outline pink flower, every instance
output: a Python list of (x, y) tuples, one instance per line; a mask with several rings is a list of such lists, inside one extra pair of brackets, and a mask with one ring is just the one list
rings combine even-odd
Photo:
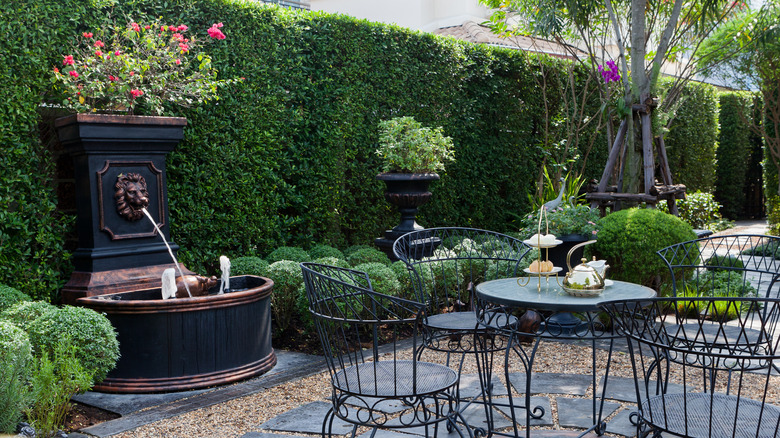
[(178, 33), (174, 33), (173, 35), (172, 33), (172, 38), (180, 42), (184, 42), (184, 38), (182, 34)]
[(130, 25), (132, 30), (136, 32), (140, 32), (140, 26), (138, 23), (134, 22), (133, 21)]
[(179, 43), (179, 47), (180, 47), (182, 53), (186, 53), (189, 51), (189, 47), (187, 44), (183, 43)]
[(97, 40), (94, 44), (94, 47), (104, 47), (105, 45), (101, 40)]
[(109, 80), (113, 82), (118, 81), (118, 78), (117, 77), (112, 75), (108, 75)]
[(179, 59), (177, 59), (174, 61), (176, 65), (180, 65), (181, 64), (181, 60)]
[(136, 98), (143, 95), (145, 93), (141, 90), (137, 89), (134, 89), (130, 92), (134, 99), (135, 98)]
[(167, 30), (168, 28), (167, 26), (163, 25), (162, 25), (160, 30), (162, 31), (160, 32), (163, 32)]
[(179, 25), (177, 29), (178, 31), (183, 32), (187, 30), (188, 30), (188, 26), (184, 25)]
[(115, 57), (116, 56), (120, 56), (121, 52), (118, 50), (114, 52)]
[(592, 235), (597, 235), (597, 232), (599, 231), (595, 230), (593, 232), (592, 230)]
[(211, 26), (214, 27), (220, 28), (223, 27), (223, 23), (221, 22), (217, 23), (216, 23)]
[(73, 57), (72, 55), (68, 55), (64, 57), (63, 61), (63, 65), (74, 65), (75, 62)]
[(95, 52), (95, 56), (100, 57), (102, 56), (102, 52), (100, 50), (96, 50)]
[(208, 33), (210, 37), (220, 40), (225, 39), (226, 37), (223, 32), (219, 30), (219, 27), (221, 27), (222, 23), (219, 23), (219, 25), (215, 24), (210, 28), (208, 29)]
[(151, 29), (151, 25), (148, 25), (144, 26), (144, 29), (148, 30)]
[(79, 74), (74, 70), (73, 70), (69, 72), (70, 75), (75, 78), (78, 78)]
[(56, 66), (54, 69), (55, 74), (59, 74), (59, 70)]
[(171, 25), (167, 28), (171, 31), (175, 31), (174, 32), (178, 30), (178, 27), (176, 26)]
[(83, 37), (87, 38), (91, 38), (93, 37), (93, 33), (89, 32), (85, 32), (81, 35), (83, 35)]
[(130, 76), (134, 76), (134, 71), (130, 71), (129, 74)]

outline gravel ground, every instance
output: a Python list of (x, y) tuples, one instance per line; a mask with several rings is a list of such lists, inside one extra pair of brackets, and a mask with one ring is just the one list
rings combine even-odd
[[(257, 394), (235, 399), (227, 402), (143, 426), (116, 436), (129, 438), (160, 437), (238, 437), (250, 431), (257, 431), (259, 425), (282, 413), (310, 402), (328, 400), (330, 389), (328, 373), (324, 373), (289, 382)], [(569, 373), (591, 375), (591, 351), (590, 347), (554, 342), (542, 342), (536, 355), (534, 371), (548, 373)], [(630, 357), (625, 352), (614, 351), (610, 368), (610, 377), (632, 377)], [(780, 377), (772, 377), (766, 400), (780, 400)], [(476, 363), (470, 359), (464, 366), (464, 373), (476, 373)], [(504, 365), (499, 353), (493, 370), (502, 374)], [(444, 356), (426, 353), (425, 361), (442, 361)], [(598, 363), (605, 363), (607, 355), (605, 351), (597, 350)], [(523, 372), (515, 359), (510, 367), (510, 372)], [(759, 391), (760, 379), (756, 379), (756, 384), (748, 388)], [(553, 402), (553, 419), (557, 427), (557, 413)], [(673, 380), (680, 382), (682, 376), (676, 375)]]

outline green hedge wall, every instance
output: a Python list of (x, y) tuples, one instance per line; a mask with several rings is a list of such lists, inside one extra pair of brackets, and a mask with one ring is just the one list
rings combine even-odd
[[(380, 169), (375, 154), (378, 121), (394, 116), (410, 115), (427, 125), (440, 126), (455, 140), (457, 160), (433, 187), (434, 200), (420, 209), (419, 222), (426, 226), (461, 225), (507, 231), (515, 215), (524, 213), (542, 161), (543, 101), (536, 85), (539, 59), (518, 51), (480, 46), (342, 16), (285, 9), (246, 0), (63, 0), (56, 2), (18, 0), (6, 5), (0, 23), (0, 99), (0, 139), (5, 150), (0, 158), (0, 281), (36, 297), (50, 298), (69, 276), (70, 270), (64, 236), (73, 232), (73, 214), (58, 214), (57, 202), (69, 194), (56, 192), (54, 160), (41, 133), (46, 132), (38, 108), (48, 90), (50, 69), (60, 64), (75, 36), (109, 23), (160, 17), (174, 24), (186, 24), (192, 29), (203, 29), (222, 21), (227, 39), (209, 49), (221, 77), (246, 77), (245, 83), (223, 93), (219, 101), (186, 110), (171, 106), (168, 113), (189, 118), (184, 140), (168, 158), (168, 188), (172, 234), (183, 262), (196, 272), (214, 273), (219, 256), (265, 255), (281, 244), (307, 247), (314, 242), (342, 247), (368, 243), (398, 222), (397, 214), (383, 199), (383, 185), (374, 178)], [(600, 177), (607, 146), (598, 142), (586, 165), (586, 179)], [(548, 69), (562, 68), (559, 60), (544, 58)], [(548, 97), (548, 106), (559, 112), (560, 100)]]
[(715, 200), (722, 205), (721, 213), (725, 218), (736, 219), (742, 217), (747, 200), (745, 195), (748, 169), (752, 152), (751, 135), (743, 120), (752, 113), (752, 97), (751, 93), (728, 92), (719, 94), (720, 108), (720, 132), (717, 153)]
[(665, 138), (668, 159), (674, 182), (678, 184), (685, 184), (689, 193), (693, 193), (697, 191), (712, 192), (715, 184), (715, 154), (718, 136), (718, 99), (715, 86), (707, 84), (691, 82), (686, 85), (681, 94), (681, 102), (668, 133)]

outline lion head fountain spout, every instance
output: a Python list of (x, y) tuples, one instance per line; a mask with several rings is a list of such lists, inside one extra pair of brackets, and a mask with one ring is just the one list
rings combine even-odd
[(142, 219), (144, 215), (143, 210), (149, 206), (149, 196), (145, 179), (140, 174), (134, 173), (129, 173), (125, 174), (119, 174), (115, 186), (115, 192), (114, 196), (116, 203), (117, 211), (119, 215), (128, 220), (133, 222)]

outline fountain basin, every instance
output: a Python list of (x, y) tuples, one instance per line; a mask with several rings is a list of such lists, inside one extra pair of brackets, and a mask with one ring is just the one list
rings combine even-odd
[(270, 301), (274, 282), (268, 278), (253, 276), (230, 277), (231, 292), (218, 294), (220, 283), (210, 289), (206, 296), (162, 300), (161, 288), (148, 289), (78, 298), (77, 304), (105, 314), (117, 331), (121, 355), (116, 367), (93, 390), (103, 392), (132, 393), (167, 392), (195, 389), (234, 382), (265, 373), (276, 365), (276, 357), (271, 344), (271, 316)]

